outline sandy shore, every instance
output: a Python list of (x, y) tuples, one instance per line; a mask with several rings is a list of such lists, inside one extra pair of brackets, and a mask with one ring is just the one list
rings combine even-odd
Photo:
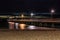
[(0, 40), (60, 40), (60, 31), (0, 31)]

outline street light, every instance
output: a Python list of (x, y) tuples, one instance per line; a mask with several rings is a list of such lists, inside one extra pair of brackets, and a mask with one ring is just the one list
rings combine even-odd
[(54, 13), (56, 11), (52, 9), (51, 12), (52, 13)]
[(24, 16), (22, 13), (21, 17), (23, 18)]
[(33, 13), (29, 14), (31, 15), (32, 18), (34, 14)]
[[(55, 10), (53, 8), (51, 11), (51, 19), (53, 19), (53, 15), (55, 12)], [(54, 24), (52, 22), (52, 27), (54, 27)]]
[[(32, 19), (34, 18), (32, 18), (34, 15), (34, 13), (32, 13), (30, 14), (31, 18)], [(32, 22), (31, 23), (32, 25)], [(30, 27), (31, 27), (31, 26), (30, 25)]]
[(53, 8), (51, 11), (51, 20), (53, 17), (54, 12), (55, 14), (55, 10)]

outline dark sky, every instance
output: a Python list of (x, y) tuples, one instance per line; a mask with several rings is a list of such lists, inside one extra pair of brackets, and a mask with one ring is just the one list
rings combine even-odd
[(1, 0), (0, 3), (0, 12), (4, 13), (8, 12), (6, 13), (10, 12), (14, 12), (19, 11), (19, 12), (24, 11), (29, 11), (42, 12), (50, 12), (48, 11), (52, 8), (57, 10), (55, 11), (58, 12), (60, 11), (60, 1), (58, 0), (6, 0), (8, 1), (4, 0)]

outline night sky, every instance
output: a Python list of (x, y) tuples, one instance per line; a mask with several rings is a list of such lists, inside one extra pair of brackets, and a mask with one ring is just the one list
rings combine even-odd
[[(30, 12), (30, 11), (37, 12), (42, 13), (40, 12), (45, 13), (49, 13), (51, 9), (55, 9), (56, 14), (58, 14), (56, 17), (60, 17), (60, 2), (59, 0), (0, 0), (0, 16), (2, 14), (3, 15), (7, 14), (10, 15), (14, 14), (13, 15), (15, 14), (15, 16), (17, 12)], [(4, 27), (5, 22), (7, 24), (5, 21), (4, 23), (0, 22), (3, 24)], [(29, 14), (30, 13), (28, 13), (28, 14)], [(58, 15), (59, 15), (59, 16), (58, 16)]]
[(56, 9), (56, 12), (59, 13), (60, 11), (60, 1), (58, 0), (6, 0), (8, 1), (4, 0), (1, 0), (0, 3), (0, 14), (3, 13), (16, 12), (24, 12), (28, 11), (41, 12), (46, 12), (44, 13), (49, 12), (49, 10), (53, 8), (54, 9)]

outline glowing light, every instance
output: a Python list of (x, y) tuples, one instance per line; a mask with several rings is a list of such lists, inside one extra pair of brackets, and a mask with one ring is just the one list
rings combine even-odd
[(21, 17), (23, 18), (24, 16), (22, 13)]
[(30, 13), (31, 17), (35, 14), (31, 13), (31, 15)]
[(24, 30), (26, 25), (27, 24), (20, 24), (20, 29)]
[(16, 29), (20, 29), (18, 27), (19, 23), (15, 23), (15, 24)]
[(9, 24), (9, 29), (14, 29), (14, 22), (8, 22)]
[(13, 22), (9, 22), (7, 23), (14, 24), (14, 22)]
[(29, 25), (28, 29), (35, 29), (35, 26), (33, 25)]
[(56, 11), (52, 9), (51, 12), (52, 13), (54, 13)]

